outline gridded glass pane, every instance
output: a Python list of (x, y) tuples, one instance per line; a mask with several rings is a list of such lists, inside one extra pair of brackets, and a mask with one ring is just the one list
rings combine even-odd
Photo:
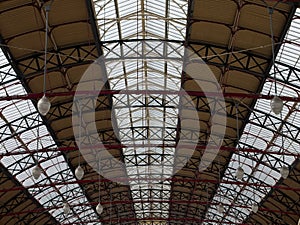
[[(259, 99), (256, 104), (242, 135), (239, 144), (239, 148), (252, 148), (262, 151), (257, 153), (246, 152), (234, 153), (223, 177), (223, 181), (236, 181), (236, 169), (240, 166), (243, 168), (245, 173), (243, 179), (248, 182), (248, 186), (235, 184), (230, 185), (223, 183), (220, 185), (217, 193), (213, 200), (217, 204), (221, 203), (226, 204), (240, 205), (244, 207), (232, 207), (229, 209), (225, 207), (224, 216), (216, 216), (218, 213), (215, 206), (210, 207), (206, 215), (207, 218), (213, 218), (218, 221), (225, 221), (242, 223), (251, 212), (250, 206), (255, 203), (259, 203), (269, 192), (272, 186), (276, 185), (281, 177), (280, 170), (281, 166), (287, 166), (292, 165), (296, 158), (295, 156), (287, 156), (281, 153), (296, 153), (295, 149), (299, 149), (299, 133), (297, 132), (298, 116), (298, 105), (292, 102), (286, 102), (280, 115), (275, 115), (271, 110), (269, 100)], [(283, 65), (289, 65), (295, 67), (299, 67), (299, 46), (293, 37), (299, 29), (299, 19), (294, 19), (285, 39), (288, 42), (283, 44), (276, 58), (276, 62), (275, 67), (282, 69), (287, 68)], [(300, 89), (298, 80), (287, 84), (277, 82), (276, 88), (279, 95), (294, 97), (298, 96)], [(262, 90), (262, 94), (269, 95), (276, 95), (274, 82), (268, 79)], [(291, 78), (289, 73), (281, 70), (279, 80), (288, 80)], [(264, 188), (254, 188), (260, 184), (265, 185)], [(277, 154), (265, 154), (264, 151), (272, 152)], [(270, 76), (274, 78), (273, 67)], [(300, 16), (300, 11), (298, 8), (296, 15)], [(292, 79), (296, 79), (295, 75)]]

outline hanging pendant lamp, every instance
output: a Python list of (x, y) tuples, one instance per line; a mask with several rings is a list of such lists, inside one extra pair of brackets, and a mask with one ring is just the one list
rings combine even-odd
[(66, 215), (70, 213), (70, 205), (68, 203), (64, 203), (63, 206), (63, 213)]
[(38, 101), (37, 105), (39, 113), (44, 116), (49, 112), (51, 105), (50, 101), (49, 100), (45, 95), (45, 93), (42, 98)]
[(103, 207), (100, 202), (99, 202), (97, 206), (96, 207), (96, 212), (100, 215), (101, 215), (103, 211)]
[(289, 168), (286, 166), (282, 166), (280, 170), (280, 173), (283, 179), (286, 179), (288, 177), (289, 173)]
[(42, 170), (37, 164), (32, 170), (32, 175), (35, 180), (39, 179), (40, 175), (41, 177)]
[(75, 173), (75, 175), (78, 180), (81, 180), (82, 179), (84, 175), (84, 171), (80, 165), (76, 168)]
[(50, 5), (46, 5), (45, 8), (46, 15), (46, 19), (45, 24), (46, 22), (45, 35), (45, 41), (44, 60), (44, 64), (43, 83), (43, 97), (38, 101), (37, 106), (39, 113), (44, 116), (49, 112), (51, 105), (51, 104), (49, 100), (46, 96), (46, 83), (47, 65), (47, 57), (48, 39), (48, 16), (50, 9)]
[(277, 96), (274, 96), (273, 99), (272, 98), (270, 105), (271, 103), (271, 108), (274, 113), (276, 114), (280, 114), (282, 112), (283, 106), (283, 102), (281, 98)]
[(75, 175), (78, 180), (81, 180), (82, 179), (84, 175), (84, 171), (80, 164), (80, 152), (82, 140), (82, 129), (81, 131), (82, 127), (82, 108), (80, 103), (79, 106), (79, 110), (80, 108), (79, 117), (79, 137), (78, 150), (79, 148), (78, 153), (78, 165), (76, 169), (75, 170)]
[(277, 83), (275, 65), (275, 48), (273, 26), (273, 17), (274, 7), (278, 4), (279, 0), (272, 8), (270, 7), (268, 7), (269, 12), (270, 26), (271, 37), (272, 57), (272, 62), (274, 70), (273, 72), (274, 74), (274, 79), (275, 95), (271, 101), (270, 106), (271, 104), (271, 109), (275, 114), (279, 114), (282, 112), (283, 106), (283, 102), (281, 98), (277, 96)]
[(217, 207), (217, 209), (218, 213), (222, 214), (224, 211), (224, 207), (222, 203), (220, 203)]
[(242, 179), (244, 175), (244, 171), (242, 167), (240, 165), (236, 170), (236, 174), (235, 174), (237, 179), (241, 180)]
[[(237, 146), (238, 162), (240, 165), (241, 159), (240, 161), (240, 156), (239, 139), (240, 139), (239, 132), (239, 125), (238, 112), (239, 114), (238, 107), (238, 103), (235, 104), (236, 112), (236, 123), (237, 139)], [(240, 180), (242, 179), (244, 175), (244, 171), (242, 167), (239, 165), (237, 168), (236, 170), (235, 177)]]
[(257, 213), (259, 208), (257, 203), (254, 203), (251, 208), (252, 210), (252, 212)]

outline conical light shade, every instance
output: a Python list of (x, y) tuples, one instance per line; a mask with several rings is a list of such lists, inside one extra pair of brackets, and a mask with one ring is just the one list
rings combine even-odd
[(63, 208), (63, 213), (66, 215), (70, 213), (70, 205), (68, 203), (64, 203)]
[(99, 215), (103, 212), (103, 207), (99, 202), (97, 206), (96, 205), (96, 210)]
[(75, 175), (78, 180), (81, 180), (82, 179), (84, 175), (84, 171), (81, 166), (78, 166), (75, 171)]
[(236, 170), (236, 178), (241, 180), (243, 178), (244, 172), (243, 168), (239, 166)]
[(37, 106), (39, 113), (44, 116), (49, 112), (51, 105), (51, 104), (48, 98), (44, 95), (43, 96), (39, 101), (38, 100)]
[(259, 208), (257, 204), (258, 203), (254, 203), (252, 206), (252, 212), (257, 213)]
[(280, 170), (280, 172), (281, 176), (285, 179), (288, 177), (289, 173), (289, 168), (285, 166), (282, 166)]
[(282, 99), (277, 96), (275, 96), (271, 101), (271, 108), (274, 113), (277, 114), (281, 113), (281, 112), (283, 108), (283, 103)]
[(39, 166), (35, 166), (32, 170), (32, 175), (35, 180), (39, 179), (40, 175), (41, 177), (42, 170)]
[(224, 207), (222, 203), (220, 203), (217, 207), (217, 209), (218, 213), (222, 214), (224, 211)]

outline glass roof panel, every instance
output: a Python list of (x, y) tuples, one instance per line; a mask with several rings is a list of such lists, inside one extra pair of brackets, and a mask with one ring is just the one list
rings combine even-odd
[[(65, 201), (71, 201), (70, 204), (89, 203), (78, 184), (66, 184), (65, 186), (69, 192), (63, 192), (55, 185), (45, 188), (38, 188), (34, 187), (35, 184), (42, 185), (48, 185), (56, 182), (76, 181), (65, 159), (58, 151), (31, 153), (42, 148), (56, 148), (57, 146), (44, 125), (32, 102), (28, 100), (13, 100), (11, 101), (0, 101), (1, 115), (1, 125), (0, 130), (6, 135), (1, 135), (0, 144), (2, 153), (8, 153), (19, 152), (20, 148), (24, 154), (10, 155), (4, 156), (0, 161), (34, 197), (46, 210), (50, 208), (56, 208)], [(0, 73), (5, 82), (0, 84), (0, 88), (2, 96), (17, 95), (25, 95), (26, 92), (21, 83), (15, 81), (16, 76), (13, 70), (4, 56), (3, 52), (0, 49)], [(77, 220), (84, 221), (89, 219), (79, 215), (83, 214), (83, 209), (78, 209), (72, 211), (68, 216), (62, 216), (62, 207), (48, 211), (59, 223), (71, 223)], [(35, 181), (32, 176), (32, 170), (38, 160), (43, 172), (38, 181)], [(86, 214), (87, 211), (94, 212), (89, 205), (84, 209)], [(89, 217), (97, 220), (98, 216), (94, 213)], [(61, 171), (65, 171), (63, 178)]]
[(292, 24), (288, 31), (286, 36), (285, 41), (281, 47), (276, 60), (290, 66), (300, 69), (300, 61), (299, 63), (300, 58), (299, 54), (300, 48), (299, 32), (300, 26), (299, 9), (297, 9), (295, 16), (295, 17), (292, 22)]
[[(100, 28), (101, 40), (104, 44), (107, 71), (111, 89), (116, 90), (179, 90), (181, 82), (182, 60), (184, 49), (180, 43), (167, 43), (159, 40), (172, 39), (178, 41), (185, 41), (187, 2), (178, 0), (158, 1), (154, 0), (130, 1), (120, 0), (116, 1), (104, 0), (94, 0), (98, 24)], [(143, 148), (135, 147), (123, 148), (128, 175), (137, 178), (130, 183), (134, 199), (144, 199), (151, 200), (154, 192), (165, 192), (165, 198), (169, 198), (170, 187), (167, 181), (161, 183), (145, 181), (145, 178), (150, 177), (157, 179), (172, 173), (172, 158), (175, 152), (175, 148), (145, 147), (150, 144), (161, 145), (170, 140), (169, 134), (175, 134), (172, 141), (174, 145), (177, 124), (179, 97), (160, 94), (145, 94), (130, 95), (121, 93), (113, 97), (113, 106), (117, 121), (119, 136), (122, 143), (139, 144), (145, 144)], [(145, 203), (134, 203), (135, 212), (139, 218), (153, 216), (168, 217), (169, 204)], [(164, 165), (159, 171), (154, 166), (159, 166)], [(107, 24), (113, 24), (111, 29)], [(122, 45), (117, 41), (122, 39)], [(104, 41), (116, 41), (108, 43)], [(119, 58), (115, 56), (119, 53)], [(171, 158), (163, 161), (167, 157)], [(133, 40), (137, 38), (141, 40)]]
[[(160, 42), (125, 42), (130, 39), (138, 39), (185, 40), (186, 24), (187, 1), (175, 0), (162, 1), (158, 2), (154, 0), (129, 1), (123, 0), (94, 0), (98, 23), (107, 58), (112, 59), (107, 65), (111, 88), (117, 90), (176, 90), (180, 89), (181, 65), (180, 59), (183, 54), (184, 49), (181, 45), (176, 43), (168, 45)], [(44, 173), (38, 184), (50, 184), (58, 179), (70, 181), (75, 180), (71, 171), (61, 153), (31, 153), (40, 146), (44, 148), (56, 148), (55, 142), (51, 138), (45, 126), (40, 123), (41, 119), (30, 101), (10, 101), (1, 103), (2, 113), (0, 121), (0, 129), (3, 134), (1, 140), (1, 152), (12, 152), (24, 147), (24, 154), (4, 157), (1, 161), (17, 178), (46, 207), (51, 207), (71, 196), (73, 200), (72, 204), (80, 204), (73, 207), (75, 212), (63, 219), (61, 209), (50, 210), (51, 214), (61, 222), (67, 222), (72, 223), (85, 216), (91, 219), (97, 218), (91, 208), (80, 206), (87, 201), (78, 184), (69, 184), (61, 187), (55, 186), (46, 188), (41, 191), (33, 187), (34, 182), (31, 176), (31, 170), (38, 158)], [(265, 184), (274, 185), (279, 179), (278, 167), (284, 164), (289, 165), (296, 159), (292, 156), (274, 155), (263, 154), (263, 150), (296, 152), (299, 147), (297, 129), (300, 123), (297, 119), (299, 106), (286, 102), (281, 116), (275, 116), (270, 112), (269, 101), (260, 99), (256, 104), (255, 108), (240, 140), (240, 148), (252, 146), (262, 151), (262, 154), (245, 153), (237, 153), (232, 156), (232, 160), (225, 174), (224, 180), (235, 180), (234, 173), (239, 161), (245, 170), (245, 175), (248, 179)], [(172, 96), (143, 94), (139, 95), (118, 94), (114, 98), (114, 111), (118, 117), (117, 121), (120, 133), (121, 141), (132, 143), (132, 139), (138, 144), (148, 144), (150, 139), (153, 144), (175, 143), (175, 137), (167, 140), (167, 136), (176, 130), (179, 98)], [(168, 159), (163, 171), (163, 175), (169, 175), (172, 171), (172, 159), (175, 149), (157, 147), (133, 148), (129, 147), (123, 149), (128, 174), (142, 179), (137, 181), (132, 181), (131, 190), (137, 200), (159, 199), (157, 192), (162, 192), (169, 198), (170, 187), (169, 182), (153, 183), (146, 182), (144, 178), (151, 177), (158, 179), (162, 173), (148, 167), (149, 164), (161, 164), (163, 159)], [(276, 60), (299, 69), (299, 45), (298, 40), (299, 20), (295, 19), (288, 33), (289, 41), (283, 44)], [(16, 76), (11, 67), (7, 66), (3, 54), (0, 54), (0, 76), (1, 84), (0, 91), (2, 96), (26, 93), (21, 84), (15, 82)], [(246, 186), (236, 198), (225, 195), (227, 190), (237, 194), (242, 188), (236, 185), (222, 184), (213, 202), (218, 203), (232, 204), (232, 199), (237, 203), (244, 203), (245, 197), (254, 192), (254, 188)], [(134, 207), (139, 218), (155, 216), (167, 217), (169, 205), (165, 203), (161, 204), (153, 203), (136, 203)], [(227, 215), (224, 221), (242, 221), (250, 213), (243, 207), (230, 208), (226, 206)], [(299, 90), (293, 86), (278, 83), (278, 91), (281, 95), (290, 96), (299, 96)], [(274, 94), (274, 83), (270, 78), (264, 87), (262, 94)], [(207, 218), (223, 219), (221, 215), (217, 215), (215, 204), (209, 210)], [(299, 87), (299, 78), (284, 72), (280, 76), (290, 76), (294, 85)], [(260, 191), (254, 201), (259, 202), (268, 192)], [(168, 224), (163, 222), (143, 221), (138, 224)], [(132, 62), (125, 62), (118, 59), (131, 56)], [(152, 58), (150, 62), (138, 59), (142, 56)], [(133, 163), (129, 158), (134, 154), (138, 155)], [(264, 164), (255, 160), (258, 154)], [(61, 177), (60, 171), (66, 171), (66, 177)], [(175, 61), (158, 61), (162, 58)], [(169, 98), (167, 107), (164, 103)], [(281, 64), (279, 68), (286, 68)], [(36, 133), (39, 126), (39, 134)], [(283, 124), (283, 120), (288, 122)]]
[[(238, 180), (235, 176), (236, 169), (239, 165), (244, 169), (245, 173), (242, 180), (248, 182), (248, 186), (236, 184), (231, 185), (230, 189), (234, 190), (234, 196), (227, 201), (224, 195), (228, 197), (222, 190), (229, 190), (227, 184), (221, 183), (215, 196), (213, 202), (233, 205), (230, 209), (226, 207), (224, 213), (216, 217), (216, 206), (210, 206), (206, 215), (207, 219), (214, 217), (220, 224), (222, 221), (237, 222), (242, 223), (251, 212), (251, 206), (254, 202), (258, 203), (268, 194), (271, 189), (281, 178), (280, 169), (283, 165), (290, 166), (297, 159), (293, 156), (289, 156), (270, 154), (264, 154), (264, 151), (279, 152), (295, 152), (299, 147), (299, 135), (297, 126), (300, 122), (297, 120), (299, 112), (299, 108), (298, 103), (290, 102), (285, 102), (283, 110), (280, 115), (275, 115), (270, 108), (270, 100), (258, 99), (256, 104), (242, 135), (240, 139), (239, 146), (241, 149), (250, 147), (261, 150), (262, 154), (242, 152), (233, 154), (231, 161), (222, 180)], [(279, 53), (276, 58), (276, 66), (281, 63), (295, 67), (299, 67), (299, 39), (291, 41), (300, 27), (299, 22), (300, 9), (297, 9), (295, 20), (294, 19), (284, 40), (289, 40), (281, 46)], [(281, 83), (277, 80), (277, 91), (278, 95), (294, 97), (299, 96), (300, 90), (299, 82), (294, 82), (293, 86)], [(275, 95), (274, 73), (270, 72), (270, 78), (263, 86), (262, 94), (271, 95)], [(275, 77), (281, 80), (288, 80), (289, 74), (285, 72), (280, 74), (281, 77)], [(266, 184), (270, 187), (254, 188), (258, 184)], [(254, 187), (250, 184), (255, 183)], [(295, 85), (299, 86), (296, 89)]]

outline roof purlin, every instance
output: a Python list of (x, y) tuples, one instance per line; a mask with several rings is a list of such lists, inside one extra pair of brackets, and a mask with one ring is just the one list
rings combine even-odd
[[(1, 162), (0, 165), (0, 171), (4, 173), (5, 175), (9, 177), (11, 181), (15, 183), (17, 186), (21, 186), (23, 187), (12, 175), (2, 164)], [(25, 194), (28, 198), (29, 199), (38, 207), (36, 208), (43, 208), (43, 206), (34, 198), (32, 196), (26, 188), (22, 188), (21, 192), (25, 193)], [(52, 216), (48, 211), (44, 210), (43, 213), (44, 214), (46, 214), (53, 223), (54, 224), (58, 224), (58, 221), (53, 217)], [(34, 217), (33, 217), (32, 220), (36, 218)], [(26, 216), (22, 217), (23, 218)], [(26, 221), (29, 222), (31, 221)]]
[[(293, 7), (290, 13), (287, 21), (278, 41), (280, 44), (276, 45), (275, 50), (275, 55), (277, 54), (281, 46), (281, 44), (284, 39), (286, 33), (290, 25), (297, 7), (296, 4), (293, 4)], [(270, 71), (272, 67), (272, 63), (270, 63), (267, 68), (265, 72), (266, 73), (258, 74), (260, 73), (255, 73), (255, 75), (261, 77), (262, 80), (259, 87), (257, 89), (256, 93), (260, 93), (263, 87), (263, 85), (268, 77), (269, 71)], [(193, 44), (191, 43), (198, 45), (202, 43), (198, 41), (196, 40), (191, 40), (191, 37), (189, 36), (187, 41), (188, 45)], [(244, 120), (242, 127), (239, 130), (241, 135), (242, 133), (244, 128), (250, 116), (251, 112), (250, 110), (247, 117), (248, 119)], [(205, 60), (208, 64), (212, 64), (215, 65), (219, 67), (226, 66), (224, 62), (223, 66), (222, 64), (217, 65), (213, 62), (209, 62), (209, 58), (204, 58), (204, 62)], [(212, 200), (216, 193), (219, 185), (215, 185), (215, 192), (210, 195), (210, 200)], [(230, 159), (233, 153), (231, 153), (229, 157), (227, 162), (222, 171), (224, 172), (228, 165), (230, 161)], [(206, 208), (205, 212), (201, 213), (201, 218), (205, 218), (206, 213), (209, 207), (209, 205), (208, 205), (204, 207)], [(256, 101), (252, 101), (250, 108), (254, 108)], [(226, 48), (224, 48), (224, 46), (219, 46), (219, 48), (224, 49), (226, 52)], [(208, 44), (209, 45), (208, 43), (203, 43), (201, 44), (204, 45), (204, 46)], [(227, 65), (230, 69), (231, 68), (230, 63)], [(191, 26), (186, 29), (190, 30)], [(243, 72), (247, 72), (247, 70), (243, 70)], [(222, 179), (223, 175), (221, 172), (221, 177)], [(252, 73), (254, 72), (249, 72)]]
[[(93, 35), (95, 42), (95, 43), (99, 57), (103, 56), (103, 51), (102, 46), (103, 48), (103, 43), (100, 38), (99, 31), (97, 24), (95, 13), (95, 9), (94, 11), (92, 0), (86, 0), (86, 3), (91, 24)], [(111, 107), (110, 106), (110, 110), (112, 110), (111, 116), (115, 118), (115, 114), (113, 110), (112, 111), (113, 105), (113, 103), (112, 96), (107, 96), (109, 102)], [(111, 123), (115, 123), (114, 125), (116, 128), (116, 121), (115, 119), (111, 119)], [(107, 78), (107, 74), (105, 65), (103, 64), (105, 75)], [(106, 83), (105, 85), (108, 90), (110, 90), (109, 83)], [(122, 149), (120, 149), (123, 161), (124, 161), (124, 157)], [(130, 191), (129, 194), (129, 199), (133, 199)], [(131, 208), (134, 209), (133, 203)], [(115, 129), (114, 132), (116, 132)], [(135, 213), (134, 216), (136, 216)]]

